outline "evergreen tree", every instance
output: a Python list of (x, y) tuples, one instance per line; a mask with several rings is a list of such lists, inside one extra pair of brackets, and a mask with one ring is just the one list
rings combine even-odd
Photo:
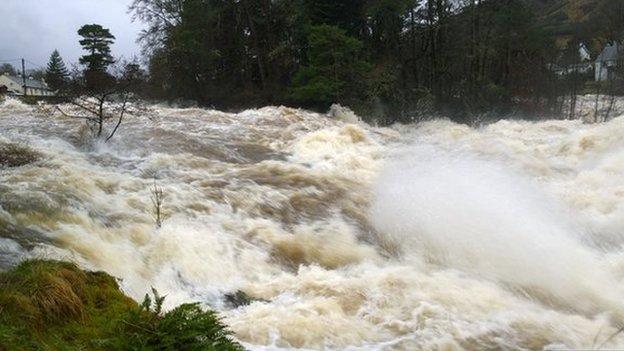
[(364, 9), (366, 1), (356, 0), (303, 0), (302, 4), (304, 16), (311, 25), (318, 25), (325, 24), (339, 27), (346, 31), (348, 35), (356, 36), (366, 29), (366, 23)]
[(370, 67), (367, 62), (361, 59), (362, 42), (347, 35), (345, 31), (339, 27), (327, 25), (312, 26), (308, 37), (309, 47), (309, 64), (301, 68), (294, 77), (293, 82), (292, 98), (303, 105), (320, 108), (327, 108), (333, 102), (350, 103), (359, 96), (365, 95), (365, 79), (366, 73)]
[(45, 78), (47, 83), (51, 89), (56, 90), (62, 90), (65, 86), (67, 82), (69, 74), (64, 62), (58, 51), (59, 50), (54, 50), (50, 57), (45, 74)]
[(100, 25), (97, 24), (83, 25), (78, 31), (78, 33), (83, 39), (79, 41), (80, 45), (90, 54), (82, 56), (79, 60), (81, 64), (87, 65), (87, 70), (93, 72), (105, 72), (109, 65), (115, 62), (114, 61), (111, 55), (110, 45), (114, 43), (115, 37), (110, 33), (109, 29), (104, 28)]

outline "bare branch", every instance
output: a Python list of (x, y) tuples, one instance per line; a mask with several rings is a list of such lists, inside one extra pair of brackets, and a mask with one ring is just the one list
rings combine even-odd
[(122, 121), (124, 114), (126, 111), (126, 107), (128, 100), (128, 94), (124, 94), (124, 100), (122, 105), (118, 121), (113, 130), (110, 134), (105, 140), (105, 142), (107, 142), (114, 136), (118, 129)]
[(95, 115), (95, 116), (99, 116), (99, 113), (93, 109), (85, 106), (84, 104), (80, 103), (79, 103), (75, 100), (74, 100), (70, 102), (72, 103), (72, 104), (77, 106), (85, 110), (86, 111), (91, 113)]
[(58, 106), (56, 106), (56, 109), (64, 116), (70, 118), (78, 119), (82, 119), (94, 122), (98, 121), (97, 120), (96, 118), (86, 116), (82, 116), (70, 115), (66, 113)]

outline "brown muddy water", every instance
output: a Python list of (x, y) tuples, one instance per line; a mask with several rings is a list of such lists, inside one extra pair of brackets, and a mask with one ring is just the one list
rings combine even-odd
[[(53, 113), (49, 106), (29, 107), (10, 99), (0, 105), (0, 144), (18, 144), (38, 153), (39, 159), (23, 166), (0, 168), (0, 264), (4, 269), (24, 258), (37, 257), (72, 260), (89, 269), (103, 270), (121, 279), (123, 290), (138, 301), (152, 286), (165, 296), (168, 309), (184, 302), (199, 301), (220, 312), (239, 340), (251, 350), (454, 350), (495, 349), (526, 350), (563, 347), (624, 347), (624, 335), (611, 337), (624, 322), (624, 116), (603, 124), (584, 125), (579, 121), (502, 121), (475, 129), (443, 120), (385, 128), (370, 127), (350, 115), (327, 116), (283, 107), (270, 107), (233, 114), (210, 110), (152, 106), (150, 116), (129, 116), (111, 144), (87, 142), (81, 123)], [(157, 229), (152, 216), (151, 189), (155, 180), (164, 191), (165, 224)], [(256, 301), (238, 308), (227, 303), (223, 295), (241, 290)]]

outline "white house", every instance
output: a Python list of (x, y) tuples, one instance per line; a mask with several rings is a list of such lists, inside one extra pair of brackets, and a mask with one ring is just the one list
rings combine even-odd
[(36, 80), (31, 77), (27, 78), (25, 84), (21, 76), (11, 76), (6, 73), (0, 76), (0, 91), (6, 90), (9, 94), (35, 96), (54, 96), (55, 94), (53, 90), (49, 88), (47, 84), (43, 81)]
[(622, 65), (624, 60), (624, 47), (616, 41), (614, 44), (610, 44), (606, 45), (602, 52), (597, 58), (595, 62), (595, 81), (604, 81), (612, 78), (616, 68), (617, 68), (618, 64)]
[[(550, 69), (558, 75), (562, 76), (570, 74), (577, 73), (584, 74), (590, 72), (593, 67), (591, 60), (590, 52), (589, 51), (584, 44), (580, 44), (578, 48), (578, 55), (575, 59), (579, 60), (575, 63), (561, 64), (553, 64), (549, 65)], [(560, 61), (564, 58), (560, 57), (559, 59)]]

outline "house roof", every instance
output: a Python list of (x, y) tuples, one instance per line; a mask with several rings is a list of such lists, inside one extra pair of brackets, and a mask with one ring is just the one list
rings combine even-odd
[(596, 61), (599, 62), (613, 61), (618, 60), (621, 55), (624, 54), (624, 49), (621, 45), (616, 42), (616, 43), (612, 44), (608, 44), (597, 58)]
[[(33, 79), (27, 78), (26, 81), (26, 86), (30, 88), (41, 89), (50, 90), (46, 83), (45, 82)], [(16, 76), (6, 75), (4, 76), (11, 80), (15, 83), (21, 86), (24, 84), (22, 78), (23, 77)]]

